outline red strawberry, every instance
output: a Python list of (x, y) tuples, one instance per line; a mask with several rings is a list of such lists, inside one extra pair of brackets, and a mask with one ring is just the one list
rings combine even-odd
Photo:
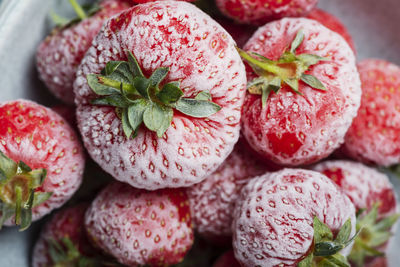
[[(355, 235), (355, 209), (348, 197), (341, 192), (336, 185), (325, 176), (312, 171), (297, 169), (284, 169), (284, 170), (258, 177), (252, 180), (243, 188), (235, 209), (233, 225), (233, 247), (237, 260), (244, 266), (311, 266), (315, 255), (315, 260), (325, 261), (326, 265), (319, 266), (333, 266), (331, 262), (340, 261), (343, 265), (336, 266), (348, 266), (344, 257), (348, 254), (352, 246), (350, 237)], [(322, 260), (321, 256), (326, 256)]]
[[(362, 230), (356, 239), (355, 244), (349, 258), (357, 266), (362, 267), (375, 256), (382, 256), (382, 252), (386, 250), (386, 244), (391, 235), (391, 230), (399, 215), (394, 213), (398, 211), (396, 200), (395, 192), (391, 183), (387, 177), (374, 169), (355, 162), (338, 160), (336, 161), (328, 161), (315, 165), (313, 169), (324, 174), (333, 180), (351, 200), (360, 214), (358, 218), (357, 228)], [(363, 209), (367, 210), (367, 215), (362, 212)]]
[(93, 262), (90, 257), (91, 257), (98, 253), (91, 245), (82, 226), (84, 222), (84, 215), (88, 205), (86, 204), (82, 204), (65, 209), (55, 214), (51, 220), (47, 223), (42, 231), (38, 241), (36, 242), (33, 253), (32, 266), (35, 267), (60, 266), (90, 266), (88, 265), (80, 265), (79, 263), (87, 262), (88, 264)]
[[(132, 0), (133, 2), (139, 4), (151, 2), (160, 1), (166, 1), (164, 0)], [(195, 0), (181, 0), (179, 1), (193, 2), (197, 0)]]
[[(52, 210), (61, 206), (68, 200), (81, 184), (84, 165), (84, 156), (82, 148), (75, 133), (65, 120), (55, 112), (40, 105), (26, 100), (17, 100), (4, 103), (0, 105), (0, 201), (2, 209), (2, 215), (0, 221), (1, 226), (6, 220), (6, 225), (19, 224), (23, 230), (29, 226), (30, 222), (37, 220)], [(15, 215), (15, 221), (8, 220)]]
[(76, 100), (78, 107), (78, 123), (85, 144), (93, 159), (104, 169), (118, 180), (126, 182), (135, 187), (151, 190), (160, 188), (188, 186), (201, 181), (222, 163), (231, 151), (238, 138), (239, 130), (240, 112), (244, 97), (246, 81), (243, 64), (235, 49), (235, 43), (223, 28), (195, 6), (181, 1), (165, 1), (138, 5), (109, 20), (101, 33), (97, 36), (78, 70), (75, 86)]
[(223, 14), (241, 23), (246, 23), (256, 25), (263, 25), (267, 22), (285, 17), (296, 17), (303, 16), (310, 12), (317, 4), (318, 0), (262, 0), (251, 1), (249, 0), (217, 0), (216, 2), (219, 9)]
[(349, 46), (342, 37), (313, 20), (301, 18), (297, 19), (284, 19), (267, 24), (259, 29), (248, 42), (243, 49), (250, 52), (239, 51), (243, 57), (253, 69), (248, 68), (248, 91), (242, 111), (242, 119), (243, 133), (250, 145), (262, 156), (278, 164), (294, 166), (315, 162), (327, 156), (342, 143), (345, 134), (357, 112), (360, 103), (361, 93), (359, 78), (355, 64), (355, 57)]
[(234, 254), (233, 250), (229, 250), (219, 257), (215, 263), (214, 263), (213, 267), (240, 267), (240, 265), (234, 256)]
[(40, 78), (54, 95), (66, 103), (73, 104), (74, 99), (73, 88), (73, 82), (75, 79), (75, 74), (78, 67), (87, 50), (90, 46), (93, 39), (99, 31), (104, 21), (130, 6), (123, 0), (103, 0), (100, 4), (99, 9), (95, 14), (91, 16), (85, 13), (79, 5), (74, 1), (70, 0), (80, 16), (81, 21), (68, 24), (64, 26), (58, 27), (39, 45), (36, 56), (37, 66)]
[(257, 161), (246, 149), (246, 144), (238, 143), (234, 150), (219, 168), (212, 174), (207, 177), (204, 181), (189, 188), (187, 191), (189, 198), (193, 223), (197, 232), (203, 236), (216, 241), (221, 241), (225, 238), (230, 240), (232, 219), (235, 201), (238, 197), (240, 190), (249, 179), (266, 172), (267, 168)]
[(120, 263), (132, 266), (141, 265), (162, 266), (175, 264), (181, 261), (193, 243), (193, 236), (188, 199), (184, 191), (179, 189), (167, 189), (156, 191), (147, 191), (133, 188), (123, 183), (114, 182), (103, 189), (91, 205), (85, 216), (85, 224), (88, 234), (95, 244), (109, 254), (114, 256)]
[(326, 27), (335, 32), (339, 34), (345, 39), (352, 49), (355, 54), (356, 52), (355, 46), (351, 36), (344, 25), (342, 23), (338, 18), (331, 14), (323, 10), (317, 8), (313, 10), (308, 14), (307, 18), (315, 20), (319, 22)]
[(344, 152), (350, 157), (367, 163), (371, 163), (383, 166), (387, 166), (400, 163), (400, 98), (396, 95), (400, 87), (400, 67), (386, 61), (374, 59), (368, 59), (358, 63), (358, 69), (360, 74), (362, 85), (363, 95), (360, 109), (350, 128), (345, 137)]

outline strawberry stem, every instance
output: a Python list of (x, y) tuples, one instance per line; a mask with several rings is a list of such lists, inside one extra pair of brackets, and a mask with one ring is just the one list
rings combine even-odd
[(84, 19), (87, 18), (87, 16), (84, 10), (83, 9), (76, 0), (69, 0), (69, 1), (75, 12), (82, 21)]
[(22, 189), (20, 186), (16, 186), (15, 189), (15, 199), (16, 197), (15, 204), (15, 223), (16, 225), (20, 225), (21, 223), (21, 219), (22, 201)]

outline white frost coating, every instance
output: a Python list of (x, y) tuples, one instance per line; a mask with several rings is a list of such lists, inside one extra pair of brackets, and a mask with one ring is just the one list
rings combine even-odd
[[(313, 219), (315, 215), (337, 233), (346, 220), (350, 218), (352, 223), (351, 237), (355, 234), (355, 209), (349, 198), (340, 191), (336, 185), (325, 176), (317, 172), (299, 169), (285, 169), (278, 172), (267, 174), (253, 179), (242, 189), (240, 197), (235, 208), (233, 226), (233, 246), (236, 258), (245, 266), (280, 266), (284, 264), (290, 266), (295, 265), (308, 251), (313, 239)], [(352, 244), (340, 252), (346, 256), (350, 252)]]
[[(241, 107), (245, 91), (246, 78), (243, 64), (234, 47), (235, 43), (225, 30), (207, 15), (191, 4), (177, 1), (166, 1), (139, 5), (120, 14), (123, 27), (114, 32), (112, 28), (117, 18), (110, 19), (96, 38), (81, 64), (74, 86), (78, 108), (77, 115), (78, 123), (86, 147), (94, 160), (105, 170), (111, 174), (118, 180), (126, 182), (135, 187), (151, 190), (167, 187), (189, 186), (200, 181), (218, 167), (231, 151), (238, 138)], [(200, 91), (209, 90), (214, 101), (222, 107), (220, 111), (207, 119), (194, 119), (181, 116), (175, 112), (172, 125), (166, 132), (164, 138), (157, 138), (155, 134), (142, 127), (135, 139), (125, 140), (120, 121), (112, 108), (87, 105), (89, 100), (95, 97), (85, 80), (86, 75), (90, 73), (99, 73), (106, 63), (98, 63), (99, 56), (103, 57), (105, 62), (112, 60), (126, 60), (125, 50), (132, 51), (145, 71), (150, 72), (161, 66), (171, 68), (165, 82), (181, 80), (181, 86), (186, 96), (194, 97)], [(105, 125), (111, 125), (110, 131), (105, 129)], [(111, 58), (105, 51), (112, 51)], [(100, 44), (104, 50), (98, 50)], [(110, 158), (109, 164), (104, 160)], [(113, 136), (107, 141), (109, 134)], [(168, 163), (163, 164), (165, 158)], [(94, 131), (98, 132), (93, 136)], [(113, 132), (118, 129), (118, 133)]]
[[(293, 166), (311, 163), (326, 157), (344, 141), (344, 137), (360, 105), (361, 94), (360, 81), (356, 67), (354, 54), (345, 40), (338, 34), (328, 29), (317, 22), (309, 19), (301, 18), (297, 19), (284, 19), (270, 23), (258, 29), (245, 46), (245, 50), (259, 53), (271, 59), (279, 58), (292, 41), (298, 31), (302, 29), (306, 38), (298, 49), (297, 54), (309, 53), (329, 58), (329, 61), (319, 63), (311, 67), (307, 73), (316, 76), (327, 88), (326, 92), (314, 89), (300, 82), (299, 91), (304, 95), (286, 94), (287, 89), (283, 89), (279, 94), (275, 94), (270, 97), (265, 110), (261, 110), (261, 96), (250, 105), (244, 105), (242, 125), (244, 135), (252, 147), (262, 155), (279, 164)], [(271, 134), (277, 135), (286, 133), (295, 136), (301, 145), (291, 155), (274, 152), (273, 143), (266, 135)], [(249, 81), (255, 77), (253, 73), (248, 73)], [(248, 118), (252, 118), (251, 123)]]
[(396, 201), (397, 197), (393, 186), (386, 175), (380, 172), (375, 169), (356, 162), (341, 160), (336, 160), (334, 161), (326, 161), (313, 166), (313, 170), (323, 173), (326, 171), (337, 172), (339, 169), (344, 178), (336, 177), (336, 179), (341, 179), (336, 183), (340, 183), (340, 187), (343, 191), (352, 201), (357, 209), (371, 208), (380, 197), (384, 197), (386, 199), (391, 199), (389, 195), (391, 193), (394, 197), (394, 205), (390, 207), (384, 208), (385, 213), (378, 213), (381, 218), (391, 215), (397, 211), (397, 205)]

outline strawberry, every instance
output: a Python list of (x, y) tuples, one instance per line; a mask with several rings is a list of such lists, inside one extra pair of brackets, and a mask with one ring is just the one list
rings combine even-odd
[(52, 32), (39, 46), (37, 50), (36, 57), (37, 68), (41, 79), (56, 97), (69, 104), (73, 104), (74, 99), (73, 88), (73, 83), (76, 71), (83, 57), (90, 46), (93, 39), (99, 31), (104, 21), (130, 6), (123, 0), (104, 0), (100, 3), (99, 7), (90, 11), (86, 12), (77, 4), (76, 0), (70, 0), (71, 3), (79, 17), (71, 22), (63, 24), (55, 28)]
[(248, 79), (248, 90), (242, 112), (242, 130), (243, 134), (251, 146), (255, 150), (263, 157), (281, 165), (294, 166), (315, 162), (327, 156), (343, 142), (344, 136), (357, 112), (360, 103), (361, 93), (359, 78), (355, 64), (354, 54), (342, 37), (315, 21), (303, 18), (297, 19), (284, 19), (267, 24), (259, 29), (247, 43), (244, 48), (247, 52), (239, 50), (241, 55), (249, 64), (247, 75)]
[[(341, 192), (333, 182), (325, 176), (317, 172), (298, 169), (285, 169), (278, 172), (267, 174), (253, 179), (243, 188), (235, 208), (233, 226), (233, 246), (236, 259), (244, 266), (348, 266), (345, 257), (351, 249), (355, 231), (355, 208), (347, 196)], [(311, 265), (316, 262), (320, 265)]]
[(251, 178), (266, 172), (267, 168), (257, 161), (248, 151), (244, 140), (241, 140), (235, 147), (233, 151), (220, 167), (212, 174), (208, 176), (205, 180), (198, 184), (194, 185), (187, 190), (191, 209), (192, 219), (198, 233), (206, 238), (218, 241), (222, 241), (225, 239), (229, 239), (232, 233), (230, 227), (232, 223), (234, 206), (236, 200), (243, 185)]
[(85, 224), (89, 237), (93, 240), (94, 244), (116, 258), (120, 263), (132, 266), (147, 264), (153, 266), (164, 266), (179, 263), (193, 244), (193, 236), (188, 199), (185, 192), (180, 189), (165, 189), (157, 191), (148, 191), (136, 189), (119, 182), (115, 182), (105, 187), (92, 203), (85, 215)]
[(164, 1), (138, 5), (109, 20), (96, 38), (79, 68), (74, 86), (76, 95), (78, 123), (85, 144), (92, 158), (106, 171), (117, 179), (138, 188), (153, 190), (161, 188), (188, 186), (201, 181), (221, 164), (231, 151), (238, 138), (241, 106), (244, 98), (246, 80), (242, 61), (235, 49), (235, 43), (224, 29), (194, 5), (180, 1)]
[(253, 1), (247, 0), (217, 0), (216, 2), (219, 9), (223, 14), (241, 23), (257, 25), (263, 25), (268, 22), (285, 17), (298, 17), (306, 15), (316, 6), (318, 0), (262, 0)]
[(234, 254), (233, 250), (230, 250), (221, 255), (213, 265), (213, 267), (240, 267), (240, 265), (234, 256)]
[(54, 209), (64, 204), (80, 186), (82, 179), (84, 164), (84, 156), (82, 148), (75, 133), (65, 120), (55, 112), (40, 105), (26, 100), (15, 100), (0, 104), (0, 199), (1, 211), (0, 226), (4, 223), (8, 225), (16, 224), (21, 226), (22, 230), (26, 229), (32, 221), (37, 220)]
[(400, 67), (383, 60), (373, 59), (368, 59), (358, 63), (358, 69), (360, 74), (362, 85), (363, 95), (360, 109), (349, 130), (346, 135), (343, 150), (350, 157), (366, 163), (370, 163), (382, 166), (387, 166), (400, 163), (400, 98), (396, 97), (396, 91), (400, 86)]
[(329, 29), (341, 35), (347, 42), (352, 49), (356, 55), (356, 51), (353, 39), (346, 28), (343, 24), (338, 18), (331, 14), (323, 10), (316, 8), (310, 12), (307, 16), (307, 18), (312, 19), (317, 21)]
[(80, 204), (75, 206), (65, 209), (56, 213), (49, 222), (47, 222), (38, 240), (35, 245), (33, 252), (32, 266), (35, 267), (60, 266), (93, 266), (95, 262), (92, 257), (99, 253), (91, 245), (82, 226), (84, 222), (84, 215), (88, 205), (86, 204)]
[(239, 24), (236, 22), (226, 18), (224, 18), (220, 17), (216, 19), (219, 24), (226, 30), (228, 31), (228, 32), (232, 37), (235, 41), (238, 47), (242, 48), (254, 33), (256, 31), (257, 27), (250, 25), (243, 24)]
[(357, 229), (361, 229), (359, 236), (355, 239), (355, 244), (349, 258), (355, 265), (360, 267), (365, 266), (365, 263), (372, 260), (372, 257), (381, 256), (386, 249), (386, 244), (391, 236), (391, 230), (393, 225), (400, 215), (394, 213), (398, 210), (397, 206), (395, 192), (393, 186), (387, 177), (374, 169), (359, 163), (341, 160), (335, 161), (328, 161), (320, 163), (314, 166), (313, 169), (324, 174), (335, 182), (352, 201), (359, 213), (357, 225)]

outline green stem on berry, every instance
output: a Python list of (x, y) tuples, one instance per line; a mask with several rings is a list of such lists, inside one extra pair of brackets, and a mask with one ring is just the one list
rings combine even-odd
[(69, 0), (70, 3), (78, 17), (82, 20), (88, 17), (87, 16), (87, 15), (83, 9), (76, 0)]
[(262, 95), (262, 104), (264, 109), (269, 95), (272, 92), (278, 93), (283, 83), (291, 88), (295, 93), (300, 94), (299, 87), (299, 81), (301, 81), (313, 88), (321, 90), (326, 90), (324, 84), (315, 77), (305, 73), (309, 68), (309, 67), (327, 59), (313, 54), (304, 54), (296, 55), (296, 49), (300, 46), (304, 39), (304, 35), (302, 30), (299, 30), (288, 51), (284, 52), (282, 56), (277, 60), (271, 60), (259, 54), (252, 52), (247, 52), (237, 48), (239, 55), (248, 63), (255, 73), (259, 76), (248, 83), (248, 89), (249, 93)]
[(151, 74), (149, 78), (145, 77), (136, 59), (132, 53), (128, 51), (128, 61), (112, 61), (108, 62), (100, 74), (91, 74), (87, 75), (87, 81), (89, 86), (95, 94), (101, 97), (92, 100), (90, 104), (111, 106), (116, 108), (116, 112), (119, 116), (122, 122), (122, 128), (127, 138), (135, 137), (140, 126), (143, 124), (150, 130), (156, 132), (158, 137), (162, 137), (164, 133), (169, 127), (173, 118), (173, 109), (177, 110), (186, 115), (197, 118), (205, 118), (214, 114), (222, 108), (211, 100), (211, 95), (205, 91), (200, 92), (193, 98), (185, 98), (183, 92), (180, 88), (180, 83), (176, 81), (166, 83), (160, 88), (163, 81), (167, 76), (169, 68), (161, 67), (157, 69)]
[(0, 221), (0, 229), (5, 221), (6, 221), (14, 216), (14, 221), (16, 225), (20, 225), (20, 231), (27, 229), (31, 223), (32, 215), (32, 207), (39, 205), (45, 201), (51, 196), (51, 192), (35, 192), (35, 189), (39, 188), (43, 183), (47, 173), (45, 169), (39, 169), (33, 170), (23, 162), (21, 161), (17, 163), (7, 157), (4, 153), (0, 151), (0, 206), (1, 210)]

